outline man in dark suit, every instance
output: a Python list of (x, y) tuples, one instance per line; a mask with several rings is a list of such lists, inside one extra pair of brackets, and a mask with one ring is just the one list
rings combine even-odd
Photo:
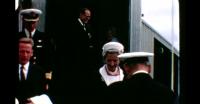
[(43, 67), (44, 67), (45, 70), (47, 74), (52, 72), (53, 69), (55, 69), (54, 61), (55, 47), (53, 39), (47, 34), (45, 32), (41, 32), (37, 29), (37, 25), (39, 21), (39, 17), (42, 13), (42, 11), (38, 9), (32, 8), (28, 9), (24, 9), (20, 11), (20, 15), (22, 16), (23, 26), (23, 27), (22, 31), (17, 34), (19, 40), (21, 37), (25, 37), (32, 38), (33, 40), (35, 45), (33, 47), (34, 52), (33, 55), (30, 60), (31, 62), (36, 63)]
[(101, 56), (101, 51), (99, 46), (98, 39), (94, 31), (90, 22), (92, 15), (92, 13), (90, 9), (88, 8), (82, 8), (79, 13), (79, 17), (75, 19), (75, 20), (72, 24), (72, 29), (75, 37), (74, 38), (76, 42), (76, 44), (73, 44), (72, 50), (73, 48), (73, 53), (72, 53), (75, 60), (72, 62), (77, 64), (80, 65), (76, 67), (76, 74), (79, 76), (78, 81), (81, 87), (80, 87), (82, 90), (82, 92), (89, 95), (92, 91), (95, 85), (94, 84), (95, 80), (94, 79), (96, 72), (98, 72), (99, 66), (100, 68)]
[[(75, 41), (76, 39), (76, 44), (73, 44), (78, 46), (74, 48), (78, 53), (79, 56), (82, 57), (81, 59), (87, 59), (87, 61), (85, 60), (84, 65), (89, 67), (93, 69), (98, 67), (98, 63), (99, 59), (98, 58), (102, 56), (100, 54), (101, 50), (101, 49), (98, 44), (98, 39), (90, 23), (90, 20), (92, 16), (91, 10), (87, 8), (84, 8), (80, 9), (79, 17), (74, 20), (72, 24), (72, 31)], [(81, 62), (82, 64), (82, 60), (80, 60)], [(96, 56), (98, 56), (99, 54), (99, 57)], [(80, 48), (77, 48), (78, 47)]]
[(111, 90), (110, 94), (112, 95), (117, 95), (117, 99), (116, 96), (115, 97), (117, 102), (122, 101), (125, 103), (129, 103), (131, 102), (134, 104), (175, 104), (176, 102), (176, 97), (173, 91), (165, 86), (153, 80), (151, 76), (149, 74), (151, 70), (151, 67), (148, 60), (148, 57), (152, 57), (153, 55), (153, 53), (143, 52), (135, 52), (131, 53), (125, 53), (118, 56), (122, 61), (123, 59), (123, 67), (126, 74), (126, 76), (124, 80), (122, 82), (116, 83), (111, 84), (110, 88), (109, 89)]
[[(57, 57), (58, 61), (56, 65), (58, 70), (55, 71), (52, 76), (53, 76), (52, 81), (51, 91), (55, 97), (55, 103), (58, 104), (64, 104), (71, 101), (75, 103), (80, 100), (84, 103), (89, 103), (94, 95), (94, 81), (93, 76), (94, 71), (98, 71), (99, 66), (101, 65), (98, 65), (98, 58), (101, 58), (100, 54), (99, 57), (100, 51), (97, 51), (98, 48), (96, 42), (96, 37), (91, 28), (89, 25), (89, 21), (91, 17), (91, 11), (87, 8), (82, 8), (77, 18), (73, 18), (73, 21), (71, 21), (70, 28), (66, 28), (66, 34), (70, 35), (70, 37), (64, 38), (64, 42), (60, 41), (61, 45), (58, 45), (57, 52), (61, 52)], [(78, 100), (73, 100), (75, 99), (80, 99)], [(67, 48), (66, 50), (63, 48)], [(68, 100), (65, 99), (68, 98)], [(68, 84), (63, 84), (66, 83)]]
[(21, 38), (19, 41), (19, 68), (17, 68), (17, 81), (16, 94), (16, 98), (19, 102), (19, 104), (25, 104), (30, 103), (28, 104), (36, 103), (35, 101), (39, 100), (45, 104), (51, 102), (47, 94), (46, 85), (45, 80), (46, 82), (45, 75), (45, 71), (39, 65), (31, 63), (30, 60), (31, 56), (32, 58), (33, 52), (33, 48), (32, 50), (33, 43), (32, 39), (28, 38)]

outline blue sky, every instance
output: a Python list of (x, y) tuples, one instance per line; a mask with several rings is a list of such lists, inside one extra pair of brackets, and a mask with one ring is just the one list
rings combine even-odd
[(169, 42), (179, 51), (179, 15), (179, 9), (178, 0), (141, 0), (142, 14), (144, 14), (144, 16), (142, 18), (155, 30), (159, 33)]

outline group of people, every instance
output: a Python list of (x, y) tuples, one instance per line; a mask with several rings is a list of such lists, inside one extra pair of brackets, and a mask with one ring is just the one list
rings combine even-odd
[(17, 35), (17, 37), (19, 45), (19, 58), (18, 63), (19, 61), (19, 66), (17, 70), (17, 74), (16, 101), (20, 104), (34, 104), (40, 102), (39, 104), (42, 103), (52, 103), (48, 95), (49, 84), (51, 79), (51, 74), (54, 69), (55, 69), (54, 60), (55, 47), (53, 41), (53, 39), (49, 37), (49, 35), (39, 31), (37, 28), (37, 25), (39, 21), (39, 17), (42, 13), (42, 11), (38, 9), (32, 8), (28, 8), (30, 9), (24, 9), (19, 12), (22, 17), (22, 19), (23, 29)]
[[(54, 40), (47, 34), (37, 31), (37, 23), (42, 12), (37, 9), (31, 8), (29, 9), (21, 10), (19, 14), (23, 16), (23, 30), (18, 34), (19, 44), (19, 66), (17, 70), (17, 80), (16, 103), (23, 104), (64, 104), (73, 102), (75, 104), (80, 102), (85, 103), (95, 103), (94, 99), (103, 103), (133, 102), (133, 104), (176, 104), (176, 95), (168, 88), (154, 81), (150, 75), (151, 69), (148, 58), (153, 56), (153, 53), (143, 52), (136, 52), (124, 53), (124, 47), (122, 43), (115, 41), (105, 42), (100, 51), (95, 42), (98, 42), (90, 29), (91, 27), (88, 23), (91, 18), (91, 13), (90, 9), (86, 8), (81, 9), (79, 16), (74, 22), (71, 28), (75, 29), (73, 38), (77, 39), (75, 44), (62, 44), (70, 50), (63, 49), (64, 55), (56, 56), (56, 48)], [(99, 53), (102, 53), (100, 57)], [(67, 60), (62, 62), (61, 60)], [(102, 59), (104, 60), (97, 60)]]

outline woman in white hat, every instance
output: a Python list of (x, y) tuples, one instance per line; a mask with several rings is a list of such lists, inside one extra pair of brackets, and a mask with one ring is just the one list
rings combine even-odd
[(117, 42), (109, 42), (105, 44), (104, 44), (102, 48), (103, 52), (102, 53), (105, 63), (99, 70), (99, 73), (101, 76), (102, 81), (108, 86), (112, 83), (119, 81), (122, 81), (124, 77), (123, 71), (119, 66), (119, 62), (120, 64), (119, 58), (117, 56), (122, 53), (124, 52), (124, 47), (121, 43)]

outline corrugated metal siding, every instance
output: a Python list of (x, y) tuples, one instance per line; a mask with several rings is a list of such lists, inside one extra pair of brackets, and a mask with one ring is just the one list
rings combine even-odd
[(130, 16), (129, 21), (130, 19), (130, 51), (138, 51), (142, 50), (140, 48), (141, 38), (139, 34), (142, 34), (140, 33), (141, 31), (141, 1), (139, 0), (130, 0), (130, 10), (129, 12)]
[[(141, 23), (142, 21), (141, 26), (141, 30), (140, 39), (141, 37), (140, 42), (140, 47), (141, 51), (151, 52), (154, 53), (154, 34), (156, 33), (152, 32), (151, 28), (149, 28), (142, 20)], [(150, 74), (153, 78), (154, 69), (153, 71), (154, 67), (154, 62), (153, 58), (150, 58), (150, 61), (152, 70)]]
[[(142, 38), (144, 41), (142, 47), (142, 49), (143, 47), (145, 51), (146, 50), (150, 52), (153, 52), (154, 48), (154, 38), (156, 38), (158, 40), (169, 49), (172, 50), (172, 44), (171, 44), (162, 37), (161, 34), (160, 34), (156, 31), (149, 25), (143, 20), (142, 21), (141, 34), (143, 38)], [(174, 48), (173, 49), (174, 53), (178, 56), (179, 56), (179, 52)]]
[[(156, 31), (143, 20), (140, 22), (142, 22), (140, 38), (140, 49), (141, 47), (142, 51), (153, 52), (154, 54), (154, 38), (161, 42), (164, 45), (170, 50), (172, 50), (172, 44), (171, 44), (167, 41)], [(175, 53), (179, 58), (179, 53), (174, 47), (173, 49), (173, 53)], [(152, 67), (152, 70), (153, 68), (154, 67), (153, 64), (154, 66), (153, 62), (154, 62), (153, 58), (151, 59), (150, 60)], [(153, 70), (152, 71), (151, 74), (153, 77)]]
[(147, 26), (146, 25), (143, 21), (142, 23), (141, 30), (141, 34), (142, 40), (141, 38), (142, 43), (141, 41), (141, 47), (142, 51), (153, 52), (154, 48), (154, 40), (153, 42), (154, 38), (154, 35), (155, 33), (151, 31), (151, 29)]

